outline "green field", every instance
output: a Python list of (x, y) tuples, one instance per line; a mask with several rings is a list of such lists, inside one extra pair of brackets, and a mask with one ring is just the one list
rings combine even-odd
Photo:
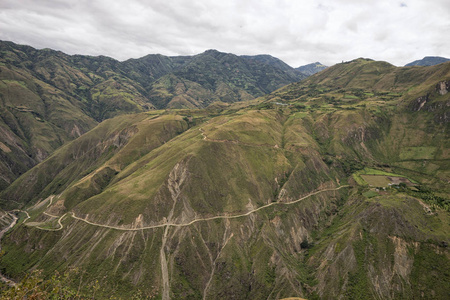
[(365, 182), (371, 186), (382, 187), (387, 187), (391, 181), (386, 177), (388, 176), (380, 175), (361, 175), (361, 176)]
[(402, 175), (391, 173), (380, 170), (369, 168), (367, 168), (367, 167), (363, 169), (358, 171), (353, 174), (353, 179), (360, 185), (368, 185), (369, 183), (361, 177), (363, 176), (361, 175), (375, 175), (392, 176), (403, 177)]
[(367, 185), (371, 186), (380, 187), (387, 187), (391, 184), (398, 184), (403, 182), (410, 186), (418, 183), (402, 175), (393, 173), (387, 172), (380, 170), (369, 168), (365, 168), (353, 174), (353, 179), (360, 185), (367, 186)]
[(372, 198), (377, 196), (380, 195), (376, 192), (371, 190), (369, 191), (368, 191), (362, 194), (364, 195), (364, 196), (368, 198)]

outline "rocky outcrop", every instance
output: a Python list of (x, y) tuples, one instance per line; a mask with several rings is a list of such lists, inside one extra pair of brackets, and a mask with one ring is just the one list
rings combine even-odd
[(450, 89), (450, 81), (441, 81), (443, 82), (439, 82), (436, 86), (436, 90), (440, 95), (444, 95), (447, 94)]
[(425, 95), (425, 96), (418, 97), (414, 102), (412, 102), (411, 106), (411, 110), (414, 111), (420, 111), (429, 100), (429, 95)]
[(437, 83), (433, 91), (426, 94), (417, 98), (409, 105), (411, 110), (415, 112), (424, 111), (433, 113), (435, 123), (440, 124), (445, 124), (449, 123), (450, 119), (450, 99), (446, 99), (440, 100), (441, 96), (447, 95), (450, 89), (450, 81), (441, 81)]

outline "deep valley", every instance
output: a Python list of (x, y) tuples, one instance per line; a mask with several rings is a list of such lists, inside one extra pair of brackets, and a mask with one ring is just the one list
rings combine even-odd
[(280, 299), (294, 297), (309, 299), (447, 299), (450, 291), (450, 215), (450, 62), (429, 66), (396, 67), (388, 63), (361, 58), (339, 64), (307, 76), (269, 56), (242, 57), (211, 50), (193, 57), (150, 56), (120, 63), (105, 57), (70, 56), (50, 50), (36, 50), (2, 41), (0, 71), (0, 162), (1, 238), (0, 272), (18, 284), (15, 288), (3, 284), (1, 299), (14, 299), (33, 289), (45, 295), (64, 295), (70, 299)]

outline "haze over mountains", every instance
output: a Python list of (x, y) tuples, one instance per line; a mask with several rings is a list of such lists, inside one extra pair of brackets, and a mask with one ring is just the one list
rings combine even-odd
[[(131, 299), (281, 299), (291, 297), (311, 299), (446, 299), (450, 286), (449, 270), (450, 148), (450, 62), (432, 66), (397, 67), (385, 62), (359, 59), (335, 65), (308, 77), (270, 55), (238, 56), (211, 50), (193, 57), (168, 57), (156, 55), (120, 62), (104, 57), (70, 56), (50, 50), (38, 50), (5, 42), (1, 46), (0, 65), (2, 188), (3, 229), (17, 216), (17, 224), (2, 239), (1, 273), (19, 281), (32, 269), (43, 269), (43, 278), (51, 278), (55, 271), (72, 273), (61, 281), (67, 292), (78, 292), (86, 297)], [(315, 63), (305, 68), (311, 72), (324, 67)]]

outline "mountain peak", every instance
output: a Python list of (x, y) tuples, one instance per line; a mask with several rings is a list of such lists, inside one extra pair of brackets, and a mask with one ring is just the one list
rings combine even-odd
[(219, 54), (224, 54), (224, 52), (219, 51), (215, 49), (209, 49), (205, 51), (201, 54), (214, 54), (212, 55)]
[(319, 62), (314, 62), (316, 63), (312, 63), (296, 68), (296, 70), (308, 76), (312, 75), (321, 71), (327, 68), (328, 67), (324, 65)]
[(450, 59), (444, 57), (434, 56), (425, 56), (423, 59), (414, 61), (405, 65), (406, 66), (430, 66), (435, 65), (449, 61)]

